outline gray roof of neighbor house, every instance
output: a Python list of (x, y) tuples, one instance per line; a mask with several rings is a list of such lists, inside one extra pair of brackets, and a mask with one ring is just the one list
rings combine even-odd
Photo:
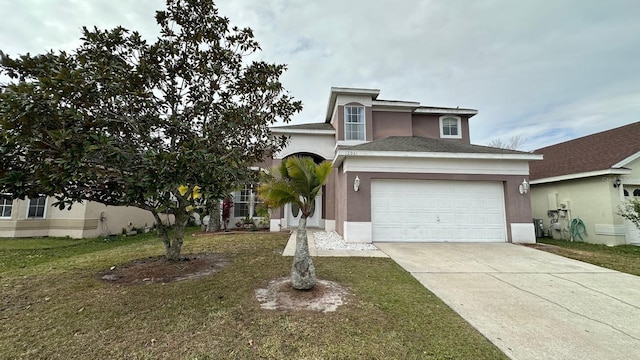
[(270, 128), (273, 130), (335, 130), (333, 126), (329, 123), (321, 122), (323, 123), (316, 123), (298, 124), (294, 125), (276, 126)]
[(420, 137), (394, 136), (350, 147), (349, 150), (376, 151), (391, 151), (414, 152), (436, 152), (459, 153), (499, 154), (512, 154), (516, 155), (531, 154), (526, 152), (463, 143), (459, 141)]
[(640, 152), (640, 121), (628, 125), (597, 133), (535, 150), (534, 153), (544, 155), (544, 160), (530, 163), (530, 176), (531, 180), (574, 174), (584, 173), (602, 170), (609, 170), (615, 165), (639, 152)]

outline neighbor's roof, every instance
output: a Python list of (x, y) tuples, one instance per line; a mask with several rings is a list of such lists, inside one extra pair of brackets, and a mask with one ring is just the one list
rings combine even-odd
[(618, 169), (624, 169), (625, 164), (639, 155), (640, 151), (640, 121), (628, 125), (605, 131), (535, 150), (534, 153), (545, 155), (543, 161), (534, 162), (530, 164), (530, 176), (531, 180), (550, 178), (576, 174), (592, 173), (605, 170)]
[(453, 140), (446, 140), (433, 138), (398, 136), (392, 136), (386, 138), (350, 147), (349, 150), (373, 151), (389, 151), (412, 152), (437, 152), (460, 153), (497, 154), (530, 155), (530, 153), (520, 151), (503, 149), (499, 148), (469, 144)]

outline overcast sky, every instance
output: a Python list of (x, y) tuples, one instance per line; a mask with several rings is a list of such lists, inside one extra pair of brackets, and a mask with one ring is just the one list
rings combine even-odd
[[(226, 0), (217, 2), (221, 14), (230, 18), (232, 24), (251, 27), (263, 50), (259, 56), (268, 61), (288, 64), (289, 69), (281, 80), (293, 96), (303, 101), (304, 110), (294, 118), (293, 123), (323, 122), (331, 86), (381, 89), (380, 99), (417, 101), (426, 106), (470, 107), (480, 111), (470, 122), (472, 144), (487, 144), (491, 139), (519, 136), (527, 140), (522, 150), (529, 150), (634, 122), (640, 121), (640, 0), (393, 0)], [(138, 31), (151, 40), (157, 35), (154, 12), (164, 7), (164, 0), (0, 0), (0, 49), (11, 55), (41, 53), (50, 49), (72, 50), (78, 43), (82, 25), (109, 28), (119, 25)]]

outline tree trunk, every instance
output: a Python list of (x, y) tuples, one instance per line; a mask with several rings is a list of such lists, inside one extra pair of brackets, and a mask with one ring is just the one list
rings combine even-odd
[(163, 223), (158, 213), (153, 209), (152, 213), (156, 221), (158, 229), (158, 234), (162, 241), (165, 248), (165, 258), (170, 261), (176, 261), (180, 260), (181, 248), (183, 243), (185, 227), (189, 218), (189, 214), (185, 211), (177, 211), (175, 215), (175, 222), (173, 232), (170, 229), (170, 225)]
[(158, 233), (158, 235), (162, 241), (165, 248), (165, 254), (168, 255), (171, 248), (171, 244), (169, 230), (169, 225), (165, 225), (156, 210), (152, 208), (147, 210), (151, 211), (151, 212), (155, 219)]
[(296, 248), (291, 273), (291, 281), (293, 289), (302, 290), (308, 290), (314, 287), (316, 280), (315, 269), (309, 251), (306, 227), (307, 217), (303, 215), (299, 221), (296, 240)]
[(167, 249), (166, 256), (167, 260), (172, 261), (176, 261), (180, 260), (181, 248), (183, 244), (184, 235), (184, 231), (186, 226), (189, 219), (189, 215), (186, 210), (180, 209), (176, 209), (175, 220), (173, 235), (170, 239), (171, 243), (169, 248), (165, 248)]
[(220, 220), (221, 216), (220, 211), (220, 201), (216, 200), (210, 205), (208, 210), (209, 218), (209, 224), (206, 231), (213, 232), (220, 230), (221, 224)]

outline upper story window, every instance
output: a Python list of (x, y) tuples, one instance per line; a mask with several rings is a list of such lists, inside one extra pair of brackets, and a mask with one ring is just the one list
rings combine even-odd
[(29, 204), (28, 209), (27, 218), (44, 218), (46, 205), (46, 197), (39, 197), (35, 198), (29, 198)]
[(461, 118), (456, 116), (441, 116), (440, 119), (440, 137), (443, 138), (458, 138), (456, 139), (462, 138), (461, 123)]
[(345, 140), (365, 140), (365, 106), (345, 106)]
[(0, 218), (10, 218), (12, 213), (13, 200), (9, 194), (0, 194)]

